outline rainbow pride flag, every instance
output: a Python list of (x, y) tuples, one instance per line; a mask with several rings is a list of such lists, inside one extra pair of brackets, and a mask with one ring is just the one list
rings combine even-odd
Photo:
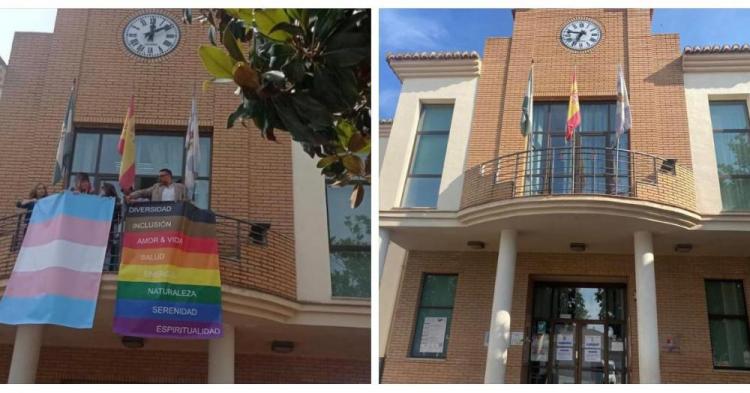
[(215, 229), (215, 216), (211, 211), (200, 209), (188, 202), (152, 202), (132, 205), (127, 207), (115, 313), (114, 331), (121, 335), (149, 337), (209, 339), (222, 336), (221, 288), (218, 251)]
[(75, 328), (92, 328), (110, 228), (114, 209), (114, 199), (66, 192), (40, 199), (35, 206), (15, 265), (0, 305), (0, 323), (15, 325), (22, 324), (52, 324)]

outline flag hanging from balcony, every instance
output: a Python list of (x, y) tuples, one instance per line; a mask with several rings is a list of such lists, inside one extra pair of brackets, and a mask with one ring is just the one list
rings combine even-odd
[(128, 206), (126, 214), (114, 320), (114, 332), (121, 335), (145, 337), (208, 339), (222, 336), (221, 288), (217, 239), (215, 232), (215, 215), (209, 210), (202, 210), (187, 202), (151, 202)]
[(73, 152), (74, 129), (73, 124), (77, 91), (75, 78), (70, 91), (69, 99), (65, 115), (62, 123), (60, 136), (56, 155), (56, 159), (52, 184), (55, 185), (62, 179), (68, 179), (70, 172), (69, 164), (70, 165)]
[(616, 130), (617, 143), (619, 147), (619, 139), (622, 134), (631, 128), (632, 124), (631, 110), (623, 71), (622, 67), (618, 65), (617, 92), (616, 123), (615, 132)]
[(131, 96), (129, 105), (120, 138), (118, 144), (118, 152), (121, 156), (121, 160), (119, 172), (119, 183), (122, 190), (129, 190), (133, 187), (135, 179), (135, 154), (136, 150), (135, 139), (135, 128), (134, 97)]
[(185, 170), (185, 184), (189, 198), (194, 201), (195, 193), (195, 183), (199, 173), (200, 151), (199, 140), (200, 142), (197, 111), (197, 106), (195, 98), (194, 96), (192, 100), (190, 119), (189, 117), (187, 134), (185, 140), (186, 155)]
[(114, 199), (65, 191), (39, 200), (34, 207), (23, 242), (5, 292), (0, 304), (0, 323), (16, 325), (23, 324), (52, 324), (75, 328), (92, 328), (114, 208)]
[(521, 125), (521, 129), (522, 135), (527, 136), (532, 132), (533, 122), (533, 62), (532, 64), (529, 73), (526, 93), (524, 97), (522, 108)]
[(576, 77), (576, 73), (574, 70), (572, 84), (570, 94), (568, 109), (566, 129), (566, 133), (565, 137), (566, 141), (570, 141), (573, 137), (575, 131), (581, 124), (581, 117), (580, 110)]

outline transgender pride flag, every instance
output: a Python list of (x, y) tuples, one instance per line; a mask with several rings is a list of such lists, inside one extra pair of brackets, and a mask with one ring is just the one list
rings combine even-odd
[(92, 328), (103, 265), (114, 208), (114, 199), (90, 195), (80, 195), (67, 191), (41, 199), (35, 205), (25, 237), (3, 297), (0, 301), (0, 323), (15, 325), (22, 324), (53, 324), (76, 328)]

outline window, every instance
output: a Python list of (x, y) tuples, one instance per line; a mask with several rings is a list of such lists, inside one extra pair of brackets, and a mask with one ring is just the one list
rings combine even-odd
[(439, 104), (423, 105), (418, 126), (417, 137), (414, 151), (406, 184), (403, 207), (426, 207), (433, 208), (437, 207), (437, 202), (453, 111), (453, 105)]
[(748, 118), (748, 110), (746, 101), (714, 101), (709, 103), (713, 132), (723, 209), (727, 211), (750, 210), (750, 126)]
[(742, 281), (730, 281), (706, 280), (705, 283), (711, 342), (714, 368), (750, 369), (750, 336), (748, 332), (748, 318)]
[[(136, 139), (136, 171), (135, 188), (139, 189), (148, 187), (157, 182), (159, 169), (168, 168), (173, 171), (174, 181), (182, 182), (185, 163), (184, 144), (184, 134), (159, 132), (151, 134), (147, 133), (138, 133)], [(117, 146), (119, 139), (119, 133), (102, 131), (77, 130), (75, 140), (72, 168), (73, 175), (77, 172), (83, 172), (88, 173), (94, 186), (98, 188), (103, 182), (112, 183), (119, 192), (120, 187), (118, 183), (120, 162), (121, 157), (117, 151)], [(212, 138), (203, 135), (200, 139), (201, 159), (198, 178), (196, 180), (196, 188), (195, 205), (203, 208), (209, 208), (209, 202)], [(73, 185), (73, 176), (71, 176), (70, 184)]]
[(329, 244), (332, 293), (334, 297), (370, 298), (371, 274), (371, 249), (370, 245), (371, 231), (370, 188), (366, 187), (365, 195), (361, 204), (353, 210), (350, 206), (351, 187), (335, 187), (328, 185), (326, 189), (328, 220)]
[[(581, 126), (575, 136), (575, 156), (571, 144), (565, 140), (565, 134), (568, 104), (563, 102), (534, 102), (534, 122), (530, 140), (525, 186), (525, 192), (530, 195), (575, 193), (621, 195), (630, 195), (630, 181), (629, 176), (630, 158), (628, 153), (614, 150), (618, 145), (615, 131), (616, 113), (616, 102), (581, 102)], [(619, 148), (627, 150), (629, 145), (629, 130), (620, 137)], [(575, 185), (573, 181), (572, 160), (575, 159)]]
[(415, 329), (411, 350), (411, 357), (434, 358), (445, 358), (447, 351), (457, 283), (458, 275), (436, 274), (425, 274), (423, 281), (419, 307), (417, 314)]

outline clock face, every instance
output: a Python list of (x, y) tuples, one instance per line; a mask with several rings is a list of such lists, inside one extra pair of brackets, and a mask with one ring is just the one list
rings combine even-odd
[(582, 51), (590, 49), (597, 45), (602, 40), (602, 31), (600, 26), (594, 21), (587, 19), (578, 19), (570, 22), (563, 27), (560, 34), (561, 43), (567, 48), (578, 51)]
[(179, 42), (180, 38), (180, 31), (178, 25), (169, 17), (162, 14), (154, 13), (150, 13), (134, 17), (125, 27), (123, 31), (123, 41), (126, 48), (135, 55), (145, 58), (158, 58), (167, 54), (174, 50)]

